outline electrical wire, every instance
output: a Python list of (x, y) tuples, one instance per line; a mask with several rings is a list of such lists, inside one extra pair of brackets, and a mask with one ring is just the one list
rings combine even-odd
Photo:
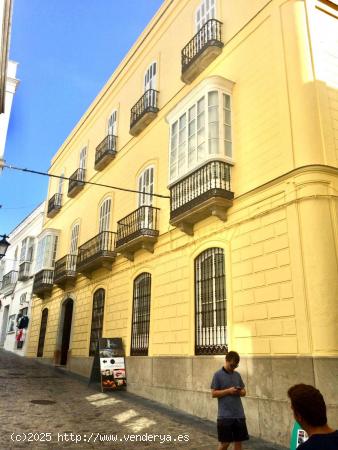
[(50, 177), (71, 181), (80, 181), (84, 184), (88, 184), (101, 187), (104, 187), (116, 190), (140, 194), (157, 197), (161, 198), (170, 199), (170, 196), (167, 196), (159, 194), (136, 190), (125, 188), (114, 186), (88, 181), (84, 181), (73, 178), (57, 175), (25, 168), (21, 168), (10, 164), (5, 164), (1, 167), (14, 170)]

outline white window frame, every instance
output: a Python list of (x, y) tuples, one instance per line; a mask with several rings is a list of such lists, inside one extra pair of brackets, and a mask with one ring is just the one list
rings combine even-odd
[(196, 33), (202, 28), (205, 23), (209, 20), (217, 17), (216, 14), (216, 6), (217, 0), (202, 0), (198, 7), (197, 8), (195, 14), (195, 25)]
[(117, 136), (117, 119), (118, 113), (117, 109), (114, 109), (111, 113), (108, 119), (107, 124), (107, 135), (112, 135)]
[(156, 90), (157, 82), (158, 66), (156, 61), (153, 61), (147, 68), (144, 74), (144, 92), (145, 92), (150, 89)]
[(110, 231), (110, 225), (111, 213), (112, 201), (111, 197), (108, 197), (101, 203), (99, 211), (99, 233), (103, 232), (104, 231)]
[(50, 231), (51, 230), (46, 230), (39, 236), (38, 241), (37, 251), (35, 265), (35, 273), (36, 273), (42, 270), (53, 270), (55, 262), (58, 240), (58, 233)]
[(69, 249), (70, 255), (77, 255), (78, 249), (78, 242), (80, 225), (78, 222), (73, 225), (71, 230), (70, 245), (70, 251)]
[(87, 151), (87, 147), (86, 146), (81, 149), (79, 159), (79, 168), (85, 170), (86, 168)]
[[(58, 185), (57, 193), (60, 194), (62, 194), (63, 186), (64, 179), (63, 178), (59, 178)], [(61, 174), (61, 177), (64, 177), (65, 175), (64, 169)]]
[[(154, 175), (155, 169), (154, 165), (150, 165), (145, 168), (141, 173), (138, 178), (137, 187), (138, 191), (147, 193), (152, 194), (154, 193)], [(142, 193), (138, 193), (138, 207), (145, 206), (152, 206), (153, 200), (153, 195), (145, 195)]]
[[(225, 139), (225, 109), (223, 103), (226, 97), (224, 95), (230, 97), (230, 107), (232, 104), (232, 92), (234, 83), (221, 77), (216, 76), (206, 79), (198, 86), (169, 113), (166, 118), (170, 126), (169, 149), (169, 186), (184, 177), (209, 161), (216, 160), (222, 160), (234, 165), (233, 155), (233, 151), (227, 155), (225, 151), (225, 142), (231, 142)], [(218, 140), (217, 148), (211, 154), (212, 145), (208, 143), (212, 130), (211, 111), (212, 107), (209, 103), (209, 93), (217, 92), (218, 103), (217, 107), (218, 111), (218, 137), (214, 138)], [(205, 148), (203, 154), (200, 148), (200, 155), (198, 155), (198, 147), (201, 143), (197, 143), (197, 105), (204, 97), (204, 142)], [(186, 126), (181, 137), (179, 134), (180, 122), (185, 117)], [(190, 128), (192, 120), (188, 113), (195, 108), (195, 125)], [(195, 148), (189, 147), (191, 136), (195, 136)], [(231, 122), (233, 120), (233, 109), (230, 113)], [(232, 129), (230, 130), (231, 140), (232, 147)], [(193, 160), (191, 154), (195, 154)], [(180, 150), (180, 143), (183, 145)]]
[(33, 261), (34, 247), (34, 237), (27, 237), (22, 241), (21, 248), (20, 259), (20, 263), (25, 262), (31, 262)]

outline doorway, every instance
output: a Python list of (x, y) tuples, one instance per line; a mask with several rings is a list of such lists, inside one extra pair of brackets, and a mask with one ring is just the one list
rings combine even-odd
[(7, 331), (7, 326), (9, 311), (9, 305), (7, 306), (5, 306), (3, 314), (2, 326), (1, 330), (0, 343), (0, 347), (3, 347), (4, 345), (5, 340)]
[(37, 357), (43, 357), (44, 346), (45, 340), (46, 331), (48, 318), (48, 310), (49, 309), (45, 308), (42, 313), (41, 320), (40, 331), (38, 343)]
[(67, 363), (68, 354), (70, 341), (72, 321), (73, 307), (73, 303), (74, 303), (72, 299), (68, 299), (63, 305), (63, 322), (62, 333), (61, 352), (60, 365), (66, 365)]

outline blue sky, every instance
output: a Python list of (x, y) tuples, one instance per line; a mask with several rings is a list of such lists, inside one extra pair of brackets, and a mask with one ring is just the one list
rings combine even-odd
[[(52, 157), (138, 37), (164, 0), (15, 0), (14, 5), (10, 51), (10, 59), (19, 62), (17, 77), (21, 80), (14, 98), (5, 151), (6, 163), (41, 171), (47, 171)], [(0, 179), (0, 234), (8, 233), (36, 207), (46, 197), (48, 181), (47, 177), (4, 169)]]

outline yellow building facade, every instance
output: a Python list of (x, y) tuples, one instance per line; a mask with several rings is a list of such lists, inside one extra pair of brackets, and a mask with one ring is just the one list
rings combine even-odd
[(221, 366), (227, 349), (238, 351), (241, 356), (240, 371), (247, 387), (245, 406), (250, 434), (286, 445), (292, 420), (286, 394), (288, 387), (298, 381), (317, 385), (328, 401), (329, 418), (337, 417), (337, 259), (338, 125), (336, 5), (331, 1), (309, 0), (166, 0), (52, 160), (50, 173), (72, 179), (51, 178), (44, 230), (40, 237), (28, 355), (88, 377), (90, 373), (95, 337), (122, 337), (127, 357), (128, 390), (208, 419), (216, 418), (216, 402), (210, 398), (211, 374)]

